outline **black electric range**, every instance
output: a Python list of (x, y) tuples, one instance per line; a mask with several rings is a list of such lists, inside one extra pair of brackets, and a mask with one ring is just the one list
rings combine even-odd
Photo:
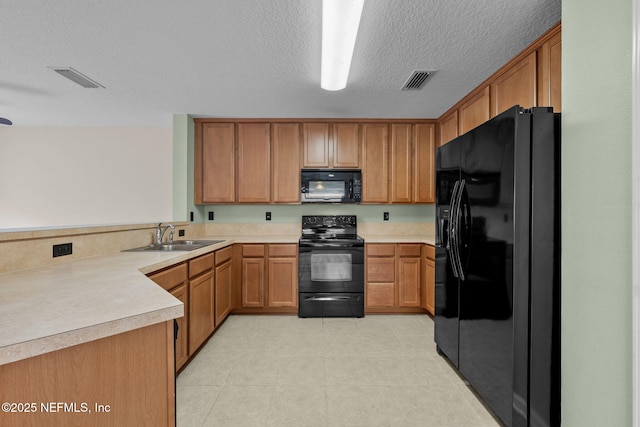
[(298, 313), (299, 317), (364, 317), (364, 240), (357, 235), (357, 216), (341, 215), (339, 216), (302, 216), (302, 235), (299, 240), (299, 304)]

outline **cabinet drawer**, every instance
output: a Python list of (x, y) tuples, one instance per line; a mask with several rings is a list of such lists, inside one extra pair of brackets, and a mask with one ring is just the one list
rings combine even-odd
[(187, 263), (183, 263), (159, 272), (149, 274), (148, 277), (166, 290), (170, 290), (174, 288), (179, 285), (183, 284), (187, 279)]
[(395, 282), (395, 258), (367, 258), (366, 263), (366, 278), (367, 282)]
[(296, 257), (298, 250), (298, 244), (270, 244), (268, 249), (268, 253), (270, 257)]
[(421, 244), (398, 244), (398, 253), (400, 257), (420, 257), (421, 253)]
[(366, 248), (367, 252), (367, 256), (395, 256), (395, 244), (367, 244)]
[(265, 249), (264, 245), (250, 244), (245, 244), (242, 248), (242, 256), (245, 257), (264, 257), (265, 253)]
[(430, 245), (424, 245), (423, 248), (424, 254), (423, 256), (430, 259), (435, 260), (435, 247)]
[(230, 259), (231, 259), (232, 255), (232, 246), (229, 246), (225, 248), (215, 252), (215, 265), (217, 266), (221, 264)]
[(196, 275), (200, 274), (205, 271), (213, 268), (214, 257), (214, 253), (210, 253), (196, 258), (189, 261), (189, 278), (195, 277)]

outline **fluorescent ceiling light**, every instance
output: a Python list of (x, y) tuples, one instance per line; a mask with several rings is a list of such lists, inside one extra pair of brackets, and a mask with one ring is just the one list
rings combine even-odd
[(336, 91), (346, 87), (350, 66), (363, 7), (364, 0), (323, 0), (322, 35), (321, 87), (326, 90)]

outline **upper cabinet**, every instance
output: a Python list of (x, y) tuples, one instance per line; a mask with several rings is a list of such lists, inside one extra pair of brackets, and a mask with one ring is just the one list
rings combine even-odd
[(388, 166), (389, 158), (389, 140), (388, 129), (389, 127), (387, 123), (364, 123), (362, 129), (362, 203), (389, 203), (389, 170)]
[(537, 107), (553, 107), (555, 112), (561, 112), (561, 25), (557, 24), (479, 86), (440, 117), (439, 122), (440, 133), (439, 146), (483, 123), (491, 118), (516, 105), (526, 108)]
[(195, 203), (235, 203), (235, 161), (236, 157), (235, 142), (235, 132), (234, 123), (204, 123), (196, 127), (195, 144), (196, 161), (194, 169), (195, 173), (194, 191)]
[(300, 204), (300, 172), (302, 168), (330, 168), (359, 169), (363, 172), (362, 203), (434, 203), (434, 162), (437, 124), (435, 120), (405, 119), (367, 119), (357, 122), (335, 119), (324, 122), (299, 122), (281, 119), (260, 120), (238, 119), (233, 122), (225, 122), (214, 119), (195, 119), (194, 190), (195, 204), (249, 203), (258, 204), (274, 203), (285, 204)]
[(516, 105), (519, 105), (525, 108), (530, 108), (536, 106), (536, 52), (533, 52), (507, 69), (494, 80), (490, 86), (492, 105), (491, 111), (492, 117), (497, 115)]
[(347, 168), (356, 169), (360, 168), (360, 161), (359, 128), (358, 123), (334, 123), (331, 125), (328, 123), (303, 123), (303, 145), (302, 168)]
[(239, 123), (238, 128), (238, 150), (237, 157), (238, 163), (237, 186), (238, 203), (267, 203), (271, 202), (270, 161), (270, 123)]
[(299, 165), (300, 151), (300, 125), (297, 123), (272, 123), (271, 157), (272, 163), (271, 175), (272, 181), (272, 197), (274, 203), (300, 203), (300, 169)]

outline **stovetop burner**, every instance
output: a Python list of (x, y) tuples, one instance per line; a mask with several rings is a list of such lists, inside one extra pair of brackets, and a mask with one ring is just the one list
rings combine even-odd
[(364, 240), (357, 235), (357, 217), (352, 215), (342, 216), (302, 216), (302, 235), (299, 241), (302, 244), (324, 244), (361, 246), (364, 245)]

